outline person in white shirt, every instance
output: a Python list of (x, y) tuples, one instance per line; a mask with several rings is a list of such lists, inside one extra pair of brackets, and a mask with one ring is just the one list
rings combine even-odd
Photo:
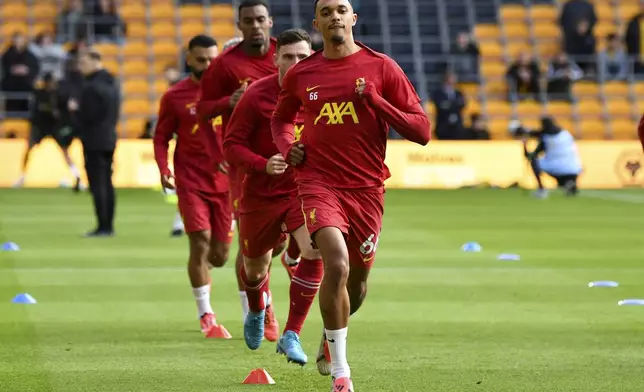
[[(568, 196), (573, 196), (578, 194), (577, 180), (583, 169), (574, 138), (568, 131), (560, 128), (550, 116), (541, 118), (541, 130), (535, 131), (525, 129), (520, 124), (510, 127), (515, 136), (524, 136), (524, 153), (530, 164), (536, 179), (538, 186), (535, 196), (539, 198), (545, 198), (549, 195), (543, 184), (540, 174), (544, 173), (554, 178), (560, 188), (563, 188)], [(528, 151), (527, 144), (528, 137), (536, 137), (539, 141), (538, 145), (532, 152)]]

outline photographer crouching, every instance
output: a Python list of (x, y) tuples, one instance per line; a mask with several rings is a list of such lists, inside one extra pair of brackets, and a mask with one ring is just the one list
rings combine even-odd
[[(582, 167), (574, 137), (566, 130), (560, 128), (551, 117), (541, 117), (541, 130), (530, 130), (523, 127), (519, 121), (512, 121), (509, 126), (510, 132), (515, 136), (523, 139), (525, 157), (529, 161), (537, 182), (538, 186), (535, 196), (542, 199), (548, 197), (548, 191), (544, 187), (541, 178), (542, 172), (557, 180), (558, 187), (563, 188), (568, 196), (573, 196), (578, 194), (577, 180), (582, 171)], [(538, 138), (538, 145), (532, 152), (528, 151), (527, 142), (530, 137)]]

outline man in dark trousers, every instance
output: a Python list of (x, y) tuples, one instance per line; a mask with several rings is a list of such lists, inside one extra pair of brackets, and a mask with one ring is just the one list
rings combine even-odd
[(438, 89), (432, 93), (431, 98), (434, 103), (436, 109), (435, 130), (436, 137), (440, 140), (463, 140), (463, 118), (462, 113), (466, 103), (463, 94), (457, 88), (456, 82), (457, 78), (455, 73), (451, 71), (447, 71), (445, 75), (444, 84)]
[(104, 237), (114, 235), (115, 192), (112, 182), (112, 171), (113, 159), (117, 138), (116, 128), (119, 119), (121, 102), (120, 87), (115, 77), (102, 67), (100, 53), (90, 51), (79, 56), (79, 68), (85, 78), (82, 89), (79, 107), (71, 109), (77, 109), (76, 121), (84, 152), (85, 166), (98, 224), (97, 228), (86, 235), (90, 237)]

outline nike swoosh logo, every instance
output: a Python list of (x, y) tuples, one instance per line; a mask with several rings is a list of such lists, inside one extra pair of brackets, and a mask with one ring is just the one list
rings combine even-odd
[(308, 87), (306, 88), (306, 92), (310, 92), (320, 87), (320, 85), (319, 85), (312, 87)]
[(335, 343), (335, 340), (333, 339), (328, 339), (326, 340), (330, 343)]
[(375, 257), (375, 255), (370, 257), (364, 258), (363, 257), (363, 262), (367, 262), (372, 261)]

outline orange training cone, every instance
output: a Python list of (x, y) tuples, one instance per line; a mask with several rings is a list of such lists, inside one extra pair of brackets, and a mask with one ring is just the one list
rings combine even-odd
[(243, 384), (254, 384), (269, 385), (276, 384), (274, 380), (265, 369), (258, 368), (251, 371), (250, 373), (242, 383)]
[(216, 324), (209, 329), (205, 336), (206, 338), (219, 339), (231, 339), (232, 337), (231, 335), (226, 329), (223, 325)]

